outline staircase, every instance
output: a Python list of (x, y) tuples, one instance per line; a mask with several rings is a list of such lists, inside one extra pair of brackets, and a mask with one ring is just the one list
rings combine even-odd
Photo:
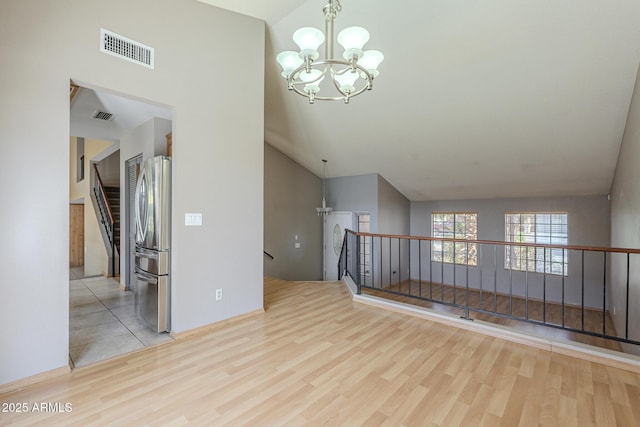
[(119, 275), (120, 233), (120, 188), (112, 186), (104, 186), (96, 163), (93, 163), (91, 178), (91, 198), (97, 217), (101, 233), (109, 259), (107, 275), (115, 277)]
[(109, 203), (110, 208), (114, 218), (114, 228), (115, 244), (118, 255), (120, 252), (120, 187), (105, 187), (105, 194)]

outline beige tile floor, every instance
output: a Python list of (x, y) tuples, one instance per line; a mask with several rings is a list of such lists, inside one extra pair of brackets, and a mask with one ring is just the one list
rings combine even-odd
[(134, 296), (133, 292), (120, 290), (118, 281), (101, 276), (91, 277), (82, 277), (82, 269), (71, 269), (69, 288), (69, 355), (72, 367), (80, 367), (149, 346), (173, 340), (167, 333), (158, 334), (136, 318)]

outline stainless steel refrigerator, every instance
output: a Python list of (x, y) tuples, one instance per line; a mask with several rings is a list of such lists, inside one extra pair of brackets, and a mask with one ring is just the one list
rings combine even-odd
[(158, 332), (170, 331), (170, 270), (171, 190), (171, 161), (169, 157), (159, 156), (145, 161), (137, 181), (135, 197), (136, 236), (135, 261), (135, 304), (137, 317), (150, 327)]

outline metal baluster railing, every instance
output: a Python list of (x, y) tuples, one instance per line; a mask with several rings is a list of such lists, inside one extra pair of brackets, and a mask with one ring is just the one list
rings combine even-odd
[[(380, 292), (462, 309), (463, 318), (472, 319), (474, 313), (500, 318), (505, 318), (603, 338), (609, 340), (640, 345), (640, 327), (631, 315), (631, 255), (640, 254), (640, 249), (630, 249), (561, 245), (547, 245), (493, 241), (468, 240), (362, 233), (347, 230), (339, 262), (340, 275), (344, 272), (356, 282), (359, 292)], [(370, 282), (363, 274), (367, 267), (360, 258), (361, 239), (371, 238)], [(465, 302), (456, 297), (457, 290), (463, 291), (456, 281), (456, 267), (465, 268)], [(608, 318), (608, 304), (614, 301), (625, 310), (614, 315), (614, 323)], [(450, 263), (445, 257), (445, 243), (452, 245), (454, 254), (466, 249), (467, 254), (459, 254)], [(414, 292), (411, 264), (411, 259), (417, 259), (418, 293)], [(476, 265), (469, 264), (469, 248), (475, 244), (477, 258)], [(608, 254), (619, 254), (625, 256), (624, 262), (610, 262)], [(603, 254), (600, 266), (585, 256), (589, 253), (594, 255)], [(570, 276), (566, 262), (567, 259), (580, 264), (570, 270), (580, 273)], [(510, 258), (499, 267), (498, 249)], [(553, 254), (561, 253), (562, 269), (552, 268), (557, 261)], [(484, 284), (485, 272), (493, 276), (493, 286)], [(402, 274), (405, 256), (409, 263), (408, 276)], [(530, 255), (540, 251), (541, 259), (530, 261)], [(493, 252), (492, 262), (486, 262), (485, 251)], [(606, 295), (608, 285), (616, 292), (615, 297)], [(490, 297), (493, 291), (493, 303), (486, 306), (484, 297)], [(428, 275), (429, 292), (422, 293)], [(394, 286), (394, 271), (397, 271), (398, 286)], [(587, 325), (587, 318), (592, 326), (602, 323), (602, 329)], [(441, 246), (437, 252), (433, 251), (435, 241)], [(422, 243), (429, 244), (429, 251), (423, 251)], [(452, 298), (445, 298), (445, 291), (453, 293)], [(433, 293), (434, 286), (440, 286), (440, 292)], [(593, 305), (601, 292), (600, 303)], [(615, 325), (620, 329), (620, 334), (615, 333)], [(402, 286), (403, 276), (408, 286)], [(453, 279), (451, 283), (445, 283), (446, 278)], [(392, 249), (397, 246), (397, 255)], [(410, 251), (403, 255), (403, 249)], [(516, 251), (520, 254), (517, 262)], [(531, 313), (539, 308), (536, 315)]]

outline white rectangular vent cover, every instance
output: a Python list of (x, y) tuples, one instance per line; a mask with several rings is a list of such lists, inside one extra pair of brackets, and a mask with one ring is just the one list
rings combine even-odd
[(97, 110), (93, 113), (92, 118), (101, 120), (108, 121), (112, 119), (114, 115), (111, 113), (103, 111)]
[(154, 48), (145, 45), (141, 43), (128, 38), (105, 29), (101, 27), (100, 38), (100, 51), (107, 54), (138, 64), (154, 70)]

